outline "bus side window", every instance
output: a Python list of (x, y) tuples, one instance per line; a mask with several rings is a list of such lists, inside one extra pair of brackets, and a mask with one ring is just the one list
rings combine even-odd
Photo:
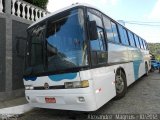
[(125, 27), (124, 29), (121, 25), (118, 25), (118, 29), (120, 34), (121, 42), (121, 43), (125, 45), (129, 45), (129, 43), (126, 30), (125, 31)]
[(110, 21), (107, 17), (103, 17), (105, 29), (108, 41), (117, 42), (115, 43), (120, 43), (118, 34), (117, 27), (115, 23)]
[(146, 49), (146, 45), (144, 40), (142, 41), (143, 43), (145, 51)]
[(145, 45), (143, 41), (145, 40), (141, 39), (142, 41), (144, 51), (145, 49)]
[(134, 35), (137, 48), (140, 48), (140, 46), (138, 38), (136, 35)]
[(140, 37), (139, 40), (141, 49), (143, 49), (142, 39)]
[(132, 33), (129, 31), (128, 30), (128, 35), (130, 43), (131, 46), (135, 47), (135, 41), (134, 40), (133, 33)]
[(116, 43), (120, 43), (120, 42), (119, 38), (116, 24), (113, 22), (111, 22), (113, 34), (114, 35), (114, 39)]
[(106, 32), (108, 41), (113, 41), (114, 43), (114, 37), (112, 29), (111, 22), (108, 18), (104, 17), (103, 16), (105, 29)]

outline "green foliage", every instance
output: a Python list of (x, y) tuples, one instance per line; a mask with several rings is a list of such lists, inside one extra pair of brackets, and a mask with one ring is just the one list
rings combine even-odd
[(46, 10), (47, 6), (48, 0), (23, 0), (25, 1), (39, 7)]
[(160, 61), (160, 43), (149, 43), (148, 46), (149, 44), (149, 49), (151, 54), (155, 56), (156, 59)]

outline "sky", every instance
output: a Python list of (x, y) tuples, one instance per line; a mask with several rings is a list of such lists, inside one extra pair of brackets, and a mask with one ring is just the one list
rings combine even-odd
[(122, 20), (125, 22), (125, 26), (143, 38), (148, 42), (153, 43), (160, 43), (160, 0), (49, 0), (48, 7), (47, 5), (47, 9), (49, 12), (53, 12), (62, 8), (72, 5), (72, 4), (77, 2), (80, 3), (87, 3), (92, 5), (99, 9), (101, 11), (115, 20)]

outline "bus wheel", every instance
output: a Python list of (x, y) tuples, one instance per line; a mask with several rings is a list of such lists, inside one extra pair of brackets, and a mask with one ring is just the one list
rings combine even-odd
[(119, 99), (123, 97), (124, 97), (127, 90), (127, 85), (125, 73), (120, 69), (116, 72), (115, 80), (116, 92), (116, 97), (114, 98)]
[(148, 69), (148, 65), (149, 64), (145, 63), (145, 74), (147, 77), (149, 73)]

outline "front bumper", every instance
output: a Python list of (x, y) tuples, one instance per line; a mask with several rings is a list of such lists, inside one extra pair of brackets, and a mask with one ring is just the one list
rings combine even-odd
[[(96, 104), (95, 96), (91, 88), (89, 86), (88, 88), (84, 88), (68, 89), (50, 90), (26, 90), (25, 92), (27, 101), (29, 102), (31, 106), (36, 107), (44, 108), (57, 109), (67, 110), (84, 111), (95, 111), (97, 109)], [(49, 97), (50, 98), (54, 97), (56, 99), (56, 103), (46, 103), (45, 98), (45, 97)], [(79, 99), (80, 97), (82, 98), (83, 96), (84, 100), (85, 101), (80, 101)]]

